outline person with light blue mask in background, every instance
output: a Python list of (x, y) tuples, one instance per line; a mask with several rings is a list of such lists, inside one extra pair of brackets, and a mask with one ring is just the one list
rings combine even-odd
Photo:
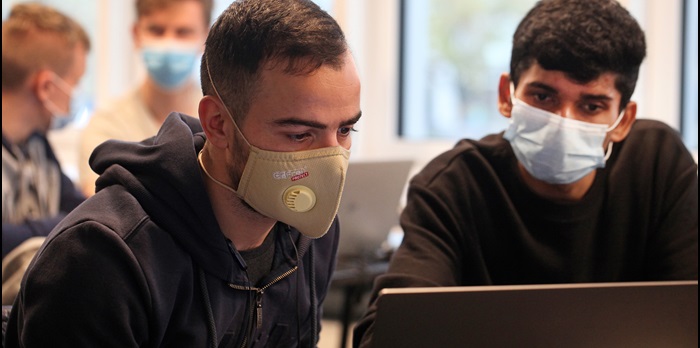
[(189, 115), (197, 115), (197, 106), (202, 94), (194, 73), (198, 66), (211, 20), (212, 0), (137, 0), (135, 4), (137, 15), (137, 21), (134, 25), (132, 31), (135, 46), (141, 56), (147, 74), (140, 86), (123, 97), (103, 107), (99, 107), (83, 131), (81, 137), (79, 164), (79, 176), (80, 186), (87, 196), (94, 194), (95, 182), (98, 176), (90, 167), (88, 163), (91, 154), (95, 147), (109, 139), (115, 139), (129, 141), (138, 141), (155, 135), (169, 113), (176, 110)]
[(68, 120), (75, 109), (71, 107), (76, 96), (75, 90), (86, 69), (87, 54), (90, 48), (90, 41), (84, 29), (72, 19), (50, 7), (38, 4), (18, 4), (13, 6), (8, 18), (2, 24), (2, 265), (2, 305), (11, 304), (19, 288), (20, 281), (29, 262), (43, 240), (62, 219), (86, 198), (63, 172), (52, 147), (47, 139), (47, 132)]
[(511, 123), (503, 133), (488, 135), (479, 140), (464, 139), (429, 163), (410, 183), (406, 207), (400, 218), (405, 235), (386, 272), (375, 280), (371, 305), (355, 328), (354, 347), (371, 347), (378, 294), (383, 288), (414, 287), (693, 280), (698, 280), (698, 188), (697, 165), (676, 131), (659, 121), (636, 119), (637, 103), (631, 99), (646, 51), (645, 36), (635, 19), (615, 0), (541, 0), (527, 14), (514, 32), (509, 73), (502, 73), (498, 86), (498, 111)]

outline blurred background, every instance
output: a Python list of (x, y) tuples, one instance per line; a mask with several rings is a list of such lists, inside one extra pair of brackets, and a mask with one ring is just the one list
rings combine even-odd
[[(317, 0), (316, 2), (335, 17), (344, 29), (359, 68), (362, 81), (362, 118), (353, 137), (352, 161), (396, 159), (413, 160), (412, 173), (418, 172), (431, 158), (452, 147), (459, 138), (477, 138), (506, 129), (506, 122), (496, 109), (498, 76), (508, 70), (512, 32), (535, 0)], [(680, 132), (697, 161), (698, 135), (698, 60), (698, 0), (619, 0), (639, 21), (647, 36), (648, 51), (633, 98), (639, 103), (638, 117), (662, 120)], [(66, 174), (77, 180), (78, 135), (96, 108), (122, 95), (139, 84), (145, 76), (145, 69), (133, 43), (130, 31), (136, 17), (133, 0), (39, 0), (70, 15), (86, 28), (93, 44), (86, 73), (80, 85), (82, 113), (71, 125), (49, 135)], [(371, 278), (363, 278), (354, 289), (336, 285), (327, 300), (320, 347), (336, 347), (342, 344), (342, 334), (361, 313), (366, 302), (364, 295)], [(231, 0), (215, 0), (213, 20), (230, 4)], [(4, 20), (12, 6), (22, 0), (2, 0), (2, 15)], [(394, 227), (389, 246), (400, 242), (400, 232)], [(347, 328), (343, 327), (343, 314), (350, 320)], [(357, 291), (349, 299), (349, 290)]]

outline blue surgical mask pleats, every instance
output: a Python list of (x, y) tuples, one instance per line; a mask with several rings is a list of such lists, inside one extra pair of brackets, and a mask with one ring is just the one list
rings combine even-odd
[(198, 55), (198, 51), (194, 47), (173, 45), (155, 44), (145, 45), (142, 49), (142, 56), (149, 75), (158, 85), (164, 89), (169, 90), (182, 86), (192, 75)]
[(518, 160), (533, 177), (552, 184), (568, 184), (578, 181), (595, 169), (605, 167), (606, 156), (603, 146), (606, 135), (611, 130), (607, 125), (584, 122), (563, 117), (531, 106), (512, 96), (513, 104), (509, 126), (505, 132), (504, 138), (509, 141)]

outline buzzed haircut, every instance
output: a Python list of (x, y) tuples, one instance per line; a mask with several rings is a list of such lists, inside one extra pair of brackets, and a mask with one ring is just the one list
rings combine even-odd
[(50, 7), (35, 3), (22, 3), (13, 6), (9, 15), (2, 25), (2, 88), (9, 91), (17, 90), (33, 72), (43, 69), (50, 69), (60, 75), (66, 74), (74, 62), (74, 50), (77, 45), (82, 45), (87, 52), (90, 48), (90, 41), (84, 29), (76, 22), (62, 13)]
[(269, 63), (284, 64), (284, 72), (291, 75), (299, 75), (310, 74), (325, 65), (338, 70), (344, 65), (344, 55), (348, 49), (344, 33), (336, 21), (316, 4), (309, 0), (241, 0), (233, 3), (222, 13), (209, 31), (201, 66), (201, 84), (204, 95), (215, 95), (209, 79), (209, 72), (224, 102), (230, 109), (236, 121), (242, 120), (247, 113), (263, 68), (269, 68)]

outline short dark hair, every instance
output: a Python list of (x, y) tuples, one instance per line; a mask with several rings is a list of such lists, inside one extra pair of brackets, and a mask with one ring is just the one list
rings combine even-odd
[(260, 77), (260, 70), (268, 63), (285, 64), (285, 73), (302, 75), (312, 73), (322, 66), (329, 66), (334, 69), (341, 69), (344, 63), (344, 55), (348, 49), (346, 39), (339, 25), (331, 16), (310, 0), (241, 0), (233, 3), (220, 15), (209, 31), (201, 66), (201, 82), (203, 95), (215, 95), (209, 77), (213, 80), (219, 93), (237, 121), (242, 120), (248, 112), (251, 99), (255, 97), (256, 87)]
[(640, 66), (646, 54), (646, 47), (644, 34), (637, 22), (616, 0), (541, 0), (527, 14), (514, 32), (510, 67), (512, 82), (517, 85), (520, 75), (536, 62), (545, 69), (565, 72), (571, 78), (582, 83), (590, 82), (604, 73), (611, 72), (617, 74), (615, 86), (622, 96), (620, 110), (628, 103), (635, 88)]

